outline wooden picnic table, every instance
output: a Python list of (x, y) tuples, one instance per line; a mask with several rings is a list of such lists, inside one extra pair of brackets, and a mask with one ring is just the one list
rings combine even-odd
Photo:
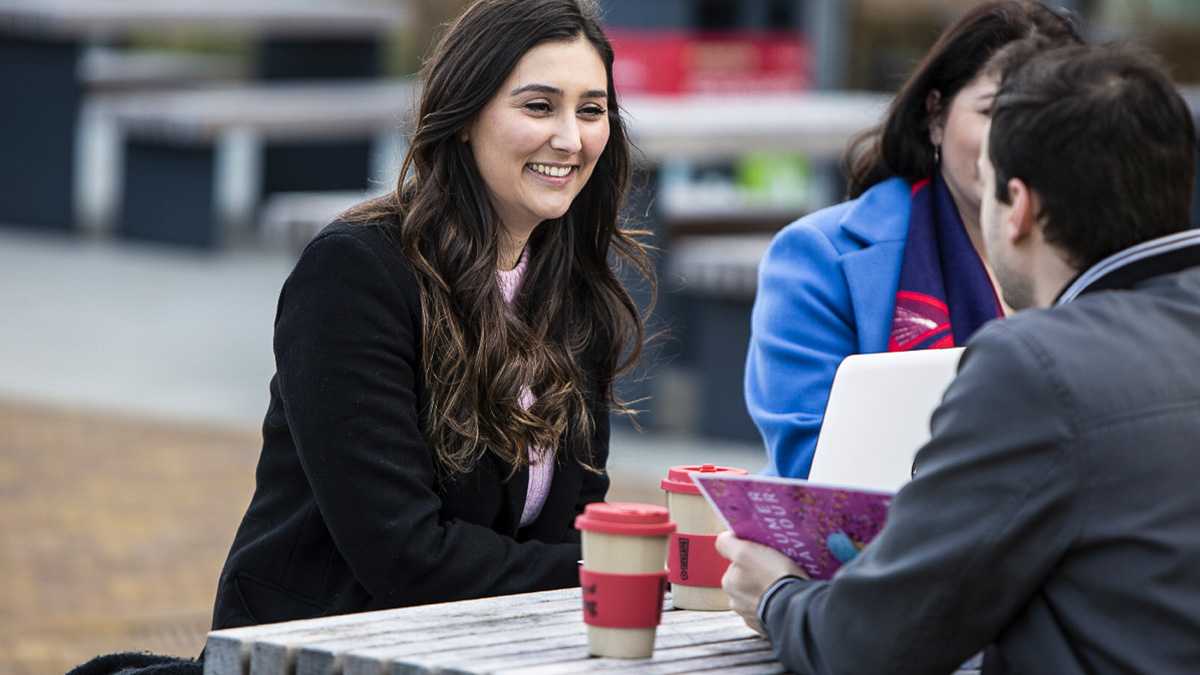
[(673, 611), (668, 600), (651, 660), (630, 660), (588, 657), (579, 588), (552, 591), (357, 614), (210, 632), (205, 649), (205, 675), (360, 675), (442, 673), (521, 673), (542, 674), (591, 672), (685, 673), (716, 668), (729, 673), (786, 673), (775, 659), (768, 642), (749, 629), (734, 612)]
[[(787, 673), (775, 658), (770, 643), (756, 634), (732, 611), (717, 612), (674, 610), (666, 598), (662, 621), (657, 630), (653, 657), (635, 660), (589, 657), (579, 589), (574, 588), (214, 631), (208, 635), (205, 651), (205, 675), (427, 675), (561, 675), (600, 671), (613, 675), (629, 673), (651, 674), (717, 672), (739, 675)], [(974, 670), (960, 670), (954, 675), (978, 675)]]
[[(628, 96), (621, 101), (632, 140), (646, 159), (655, 162), (668, 157), (702, 159), (729, 158), (752, 150), (799, 151), (812, 158), (826, 159), (839, 157), (850, 137), (878, 122), (887, 104), (887, 97), (877, 93), (849, 92), (808, 92), (758, 97), (672, 96)], [(358, 134), (364, 129), (396, 128), (410, 117), (418, 87), (411, 79), (396, 79), (388, 81), (327, 83), (316, 89), (310, 84), (284, 83), (125, 95), (98, 101), (105, 115), (119, 120), (121, 126), (140, 136), (156, 135), (182, 141), (208, 141), (232, 129), (244, 128), (268, 138), (320, 134)]]
[[(181, 182), (173, 175), (185, 161), (197, 166), (195, 176), (210, 177), (215, 160), (214, 147), (238, 135), (263, 143), (352, 141), (388, 134), (398, 138), (412, 114), (417, 87), (410, 79), (307, 83), (278, 82), (184, 91), (163, 91), (93, 97), (92, 112), (116, 130), (114, 134), (124, 146), (125, 167), (124, 204), (118, 230), (126, 235), (207, 246), (220, 243), (209, 178), (190, 180), (187, 194), (174, 187), (169, 200), (141, 201), (145, 195), (167, 195), (169, 185)], [(665, 158), (706, 158), (734, 156), (750, 150), (797, 150), (817, 159), (836, 156), (853, 134), (875, 124), (887, 101), (878, 94), (838, 93), (806, 93), (802, 94), (725, 99), (708, 96), (664, 97), (630, 97), (623, 99), (630, 134), (650, 166)], [(367, 186), (365, 157), (357, 171), (365, 175), (356, 180), (355, 171), (322, 159), (306, 169), (304, 176), (311, 184), (327, 174), (323, 188), (275, 187), (264, 182), (260, 191), (250, 186), (237, 192), (255, 197), (240, 206), (230, 221), (248, 223), (258, 208), (257, 196), (318, 190), (343, 192)], [(175, 155), (172, 172), (159, 168), (167, 152)], [(155, 165), (145, 170), (138, 168), (149, 161)], [(145, 180), (158, 187), (147, 190)]]
[(821, 92), (751, 96), (631, 96), (622, 98), (632, 139), (647, 158), (654, 160), (672, 156), (700, 160), (727, 159), (752, 151), (802, 152), (811, 159), (831, 159), (840, 157), (850, 137), (877, 124), (882, 118), (890, 99), (887, 95), (871, 92)]
[(399, 127), (409, 118), (415, 102), (416, 86), (410, 78), (392, 78), (293, 82), (289, 81), (172, 91), (159, 91), (96, 97), (93, 108), (100, 117), (114, 124), (123, 138), (179, 145), (210, 145), (235, 132), (247, 132), (264, 141), (285, 141), (315, 139), (361, 138)]

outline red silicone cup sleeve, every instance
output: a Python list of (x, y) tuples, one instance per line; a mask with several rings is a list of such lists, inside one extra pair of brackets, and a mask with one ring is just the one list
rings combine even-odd
[(713, 535), (676, 534), (670, 536), (668, 558), (669, 581), (673, 584), (690, 586), (717, 587), (721, 586), (721, 579), (731, 563), (717, 552), (715, 542), (717, 537)]
[(580, 580), (582, 589), (584, 622), (588, 625), (619, 628), (648, 628), (660, 625), (663, 601), (667, 583), (666, 572), (646, 574), (615, 574), (594, 572), (580, 567)]

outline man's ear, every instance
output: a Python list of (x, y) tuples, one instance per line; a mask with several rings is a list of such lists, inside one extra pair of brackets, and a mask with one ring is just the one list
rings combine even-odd
[(930, 140), (934, 146), (941, 146), (943, 139), (943, 121), (941, 97), (940, 91), (933, 89), (928, 92), (925, 103), (927, 118), (929, 120)]
[(1040, 235), (1040, 219), (1041, 207), (1039, 195), (1027, 184), (1019, 178), (1010, 178), (1006, 185), (1011, 208), (1007, 225), (1007, 234), (1011, 243), (1016, 244), (1025, 240), (1036, 233)]

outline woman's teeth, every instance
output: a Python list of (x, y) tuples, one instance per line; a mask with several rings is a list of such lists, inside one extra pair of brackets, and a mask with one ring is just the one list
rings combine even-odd
[(570, 172), (572, 167), (559, 167), (540, 164), (532, 163), (528, 165), (534, 171), (541, 174), (553, 177), (566, 177)]

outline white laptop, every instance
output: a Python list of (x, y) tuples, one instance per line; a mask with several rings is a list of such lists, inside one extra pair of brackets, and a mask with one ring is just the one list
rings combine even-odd
[(929, 419), (956, 373), (962, 348), (856, 355), (846, 358), (837, 370), (817, 442), (809, 479), (818, 482), (876, 490), (896, 491), (910, 480), (913, 459), (916, 452), (930, 437)]

